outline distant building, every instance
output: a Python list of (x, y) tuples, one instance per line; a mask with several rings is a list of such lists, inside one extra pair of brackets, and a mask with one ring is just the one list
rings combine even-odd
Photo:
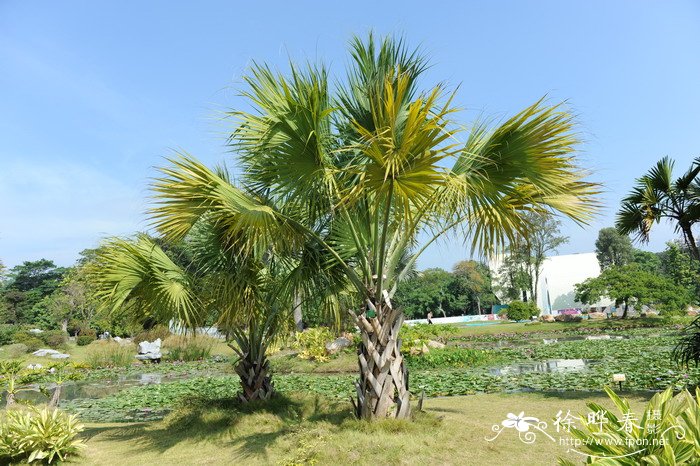
[[(588, 307), (574, 300), (575, 292), (575, 284), (580, 283), (588, 278), (597, 277), (601, 272), (599, 264), (595, 253), (581, 253), (553, 256), (546, 258), (540, 273), (537, 304), (543, 314), (555, 313), (560, 309)], [(498, 271), (502, 260), (498, 259), (489, 263), (496, 283), (499, 279)], [(593, 306), (607, 306), (613, 303), (607, 299), (603, 299), (599, 302)]]

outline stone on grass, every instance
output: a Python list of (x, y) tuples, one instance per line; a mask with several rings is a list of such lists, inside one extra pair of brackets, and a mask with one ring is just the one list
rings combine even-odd
[(334, 354), (352, 345), (352, 341), (349, 339), (344, 337), (340, 337), (330, 342), (326, 343), (325, 347), (328, 354)]
[(139, 354), (136, 355), (136, 359), (143, 360), (148, 360), (156, 362), (160, 362), (162, 357), (161, 350), (161, 339), (159, 338), (152, 342), (144, 341), (139, 344)]
[(435, 349), (440, 349), (445, 348), (445, 344), (442, 343), (437, 341), (435, 341), (431, 340), (427, 342), (427, 346), (430, 348)]
[(589, 319), (594, 320), (600, 320), (607, 319), (607, 315), (603, 312), (589, 312), (588, 315)]
[(544, 314), (546, 315), (542, 315), (538, 318), (541, 320), (539, 321), (551, 323), (549, 322), (555, 322), (555, 318), (553, 315), (549, 314)]
[(40, 357), (44, 357), (48, 356), (53, 359), (64, 359), (70, 357), (70, 355), (62, 353), (58, 351), (51, 349), (40, 349), (32, 353), (35, 356)]

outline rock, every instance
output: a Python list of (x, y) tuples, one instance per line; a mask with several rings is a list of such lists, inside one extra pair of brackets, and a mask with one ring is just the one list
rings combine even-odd
[(700, 311), (699, 311), (695, 309), (690, 309), (687, 311), (687, 315), (690, 316), (698, 316), (700, 313)]
[(589, 319), (594, 320), (600, 320), (607, 319), (607, 314), (606, 314), (602, 312), (589, 312), (588, 315)]
[(134, 357), (139, 360), (148, 360), (158, 362), (162, 359), (161, 348), (161, 339), (159, 338), (152, 342), (144, 341), (139, 344), (139, 354)]
[(44, 357), (48, 356), (53, 359), (65, 359), (70, 357), (70, 355), (62, 353), (58, 351), (51, 349), (40, 349), (32, 353), (35, 356), (40, 357)]
[(545, 322), (555, 322), (555, 317), (552, 315), (550, 314), (540, 315), (540, 321)]
[(43, 333), (43, 330), (36, 328), (35, 329), (31, 329), (27, 332), (34, 334), (39, 334)]
[(426, 344), (425, 343), (422, 345), (421, 352), (423, 354), (429, 353), (430, 350)]
[(338, 337), (334, 341), (326, 343), (325, 347), (327, 352), (330, 354), (334, 354), (352, 345), (352, 341), (350, 339), (343, 337)]
[(40, 349), (32, 353), (35, 356), (39, 357), (43, 357), (55, 354), (60, 354), (60, 352), (52, 349)]
[(27, 367), (27, 369), (34, 370), (38, 370), (42, 368), (43, 367), (42, 364), (37, 363), (35, 364), (29, 364)]
[(543, 343), (546, 345), (550, 344), (554, 344), (558, 342), (558, 339), (554, 338), (556, 339), (543, 339)]
[(445, 348), (446, 345), (440, 342), (431, 340), (427, 342), (427, 346), (430, 348), (436, 349), (440, 349)]
[(586, 340), (610, 340), (612, 336), (608, 335), (590, 335), (585, 337)]

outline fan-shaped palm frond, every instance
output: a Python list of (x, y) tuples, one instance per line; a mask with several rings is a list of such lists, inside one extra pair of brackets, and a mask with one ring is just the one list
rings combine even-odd
[(104, 308), (111, 312), (118, 312), (125, 309), (138, 319), (151, 318), (161, 322), (177, 319), (191, 328), (201, 323), (204, 317), (201, 311), (201, 304), (193, 291), (192, 282), (185, 272), (170, 259), (151, 239), (144, 235), (140, 235), (133, 241), (115, 239), (108, 242), (99, 252), (97, 258), (98, 267), (93, 270), (97, 292), (97, 296)]
[(664, 219), (672, 221), (677, 232), (682, 234), (686, 244), (690, 249), (696, 259), (700, 260), (700, 255), (694, 235), (693, 228), (700, 220), (700, 199), (698, 187), (700, 183), (700, 158), (696, 159), (688, 170), (677, 179), (673, 179), (674, 160), (664, 157), (644, 175), (636, 180), (636, 184), (628, 195), (622, 201), (616, 220), (616, 228), (623, 234), (630, 234), (640, 241), (648, 243), (653, 225)]

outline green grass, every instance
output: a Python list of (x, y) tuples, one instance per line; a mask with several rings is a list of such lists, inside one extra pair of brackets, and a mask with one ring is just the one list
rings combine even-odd
[[(505, 432), (494, 442), (487, 442), (484, 438), (494, 436), (491, 427), (505, 419), (507, 414), (521, 412), (550, 422), (559, 410), (586, 413), (585, 401), (593, 401), (612, 407), (607, 398), (600, 395), (560, 394), (556, 395), (519, 394), (515, 395), (489, 395), (428, 399), (424, 403), (424, 413), (418, 413), (414, 422), (386, 421), (367, 423), (353, 419), (348, 402), (332, 402), (324, 398), (296, 395), (275, 400), (271, 404), (241, 409), (235, 402), (213, 401), (191, 405), (172, 414), (162, 422), (130, 424), (88, 424), (85, 434), (86, 448), (82, 462), (97, 465), (115, 464), (115, 459), (124, 464), (283, 464), (424, 464), (521, 464), (554, 465), (559, 455), (581, 462), (579, 457), (566, 453), (567, 448), (541, 439), (531, 446), (520, 442), (513, 430)], [(646, 398), (632, 397), (632, 408), (640, 409)]]

